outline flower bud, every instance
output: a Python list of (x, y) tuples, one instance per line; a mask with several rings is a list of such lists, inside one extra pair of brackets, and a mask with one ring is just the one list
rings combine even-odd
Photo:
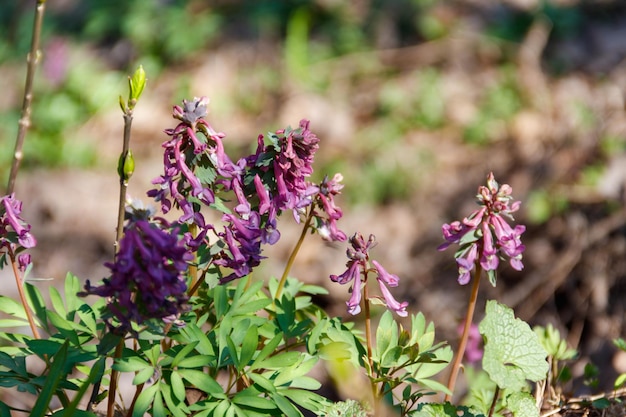
[(132, 77), (129, 77), (129, 86), (130, 90), (129, 99), (129, 105), (132, 109), (141, 95), (145, 86), (146, 80), (146, 75), (144, 70), (142, 66), (140, 65), (135, 72)]
[(132, 176), (134, 172), (135, 168), (135, 163), (133, 155), (131, 150), (128, 150), (126, 153), (121, 155), (118, 164), (118, 174), (123, 181), (128, 181)]

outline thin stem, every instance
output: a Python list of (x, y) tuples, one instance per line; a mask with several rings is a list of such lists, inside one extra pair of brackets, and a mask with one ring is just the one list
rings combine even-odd
[[(115, 252), (117, 254), (119, 247), (119, 241), (121, 240), (123, 233), (123, 226), (125, 217), (126, 197), (128, 184), (128, 180), (125, 176), (121, 168), (119, 173), (120, 177), (120, 189), (118, 207), (118, 215), (116, 231)], [(124, 127), (123, 148), (121, 156), (120, 165), (123, 168), (125, 160), (129, 155), (130, 136), (133, 117), (132, 116), (132, 110), (128, 109), (124, 115)]]
[(16, 284), (21, 302), (23, 306), (32, 332), (35, 339), (40, 339), (40, 336), (34, 320), (34, 318), (30, 308), (27, 302), (23, 287), (23, 284), (15, 256), (12, 250), (10, 250), (9, 255), (14, 275), (16, 280)]
[(376, 415), (378, 415), (379, 403), (379, 399), (378, 390), (374, 381), (376, 377), (373, 364), (373, 340), (371, 328), (371, 318), (367, 279), (367, 271), (364, 267), (363, 299), (365, 318), (365, 326), (366, 340), (367, 356), (371, 375), (370, 376), (372, 393)]
[(31, 107), (33, 96), (33, 86), (36, 68), (42, 52), (38, 49), (41, 36), (46, 0), (38, 0), (35, 12), (33, 27), (33, 33), (31, 43), (31, 47), (27, 59), (27, 70), (24, 95), (20, 119), (18, 125), (18, 131), (14, 151), (13, 159), (7, 187), (7, 194), (11, 194), (14, 190), (16, 177), (23, 157), (23, 147), (27, 131), (31, 124)]
[(497, 402), (499, 396), (500, 390), (499, 386), (496, 385), (496, 389), (495, 390), (493, 399), (489, 410), (488, 417), (492, 417), (494, 413)]
[[(197, 261), (198, 257), (196, 252), (193, 253), (194, 258), (189, 266), (188, 271), (189, 277), (190, 275), (191, 280), (189, 288), (191, 290), (188, 295), (191, 297), (195, 294), (199, 287), (200, 280), (198, 276), (198, 272)], [(193, 222), (189, 227), (189, 231), (193, 239), (197, 236), (197, 225)]]
[(479, 286), (482, 269), (480, 263), (476, 263), (476, 270), (473, 278), (473, 282), (463, 331), (455, 360), (452, 366), (451, 372), (448, 383), (448, 388), (451, 394), (446, 394), (445, 401), (450, 401), (454, 390), (457, 378), (465, 352), (476, 305)]
[(144, 387), (145, 383), (142, 383), (137, 386), (134, 396), (125, 416), (127, 417), (131, 417), (133, 413), (136, 402)]
[[(118, 371), (113, 368), (112, 367), (110, 379), (110, 384), (108, 393), (107, 412), (106, 417), (113, 417), (114, 413), (115, 399), (119, 375)], [(118, 344), (115, 351), (114, 356), (114, 360), (120, 358), (122, 353), (122, 350), (124, 346), (124, 338)]]
[(281, 294), (287, 278), (290, 271), (294, 263), (299, 250), (305, 238), (313, 217), (313, 210), (311, 209), (304, 224), (303, 228), (298, 241), (297, 242), (289, 257), (280, 281), (274, 298), (275, 300), (279, 298)]

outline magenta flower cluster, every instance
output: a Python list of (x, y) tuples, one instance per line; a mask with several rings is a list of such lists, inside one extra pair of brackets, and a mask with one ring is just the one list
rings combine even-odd
[(178, 230), (170, 228), (169, 224), (163, 220), (158, 224), (143, 219), (127, 225), (123, 239), (119, 243), (119, 249), (114, 263), (105, 264), (111, 271), (111, 278), (105, 278), (100, 286), (92, 286), (88, 280), (83, 295), (92, 294), (107, 298), (108, 304), (108, 311), (119, 322), (119, 326), (109, 320), (109, 325), (124, 330), (130, 330), (132, 322), (140, 324), (151, 319), (168, 319), (178, 316), (185, 308), (187, 302), (185, 272), (193, 256), (178, 237)]
[(457, 243), (461, 246), (455, 256), (459, 272), (458, 282), (462, 285), (467, 284), (471, 278), (470, 273), (475, 267), (477, 263), (489, 274), (491, 283), (495, 286), (495, 271), (499, 264), (500, 259), (508, 258), (511, 266), (517, 270), (523, 270), (522, 255), (525, 248), (521, 241), (521, 236), (525, 229), (524, 225), (517, 225), (513, 228), (508, 224), (507, 219), (513, 220), (512, 214), (519, 209), (520, 201), (513, 202), (512, 189), (508, 184), (498, 185), (492, 172), (488, 176), (486, 186), (480, 186), (478, 190), (477, 201), (480, 207), (462, 220), (443, 225), (442, 230), (446, 242), (439, 246), (438, 250), (444, 250), (453, 244)]
[[(319, 139), (309, 128), (309, 121), (302, 120), (297, 129), (286, 128), (257, 138), (257, 149), (253, 154), (233, 162), (224, 151), (224, 133), (217, 133), (205, 119), (208, 99), (198, 97), (192, 101), (184, 101), (182, 106), (174, 106), (173, 117), (181, 122), (174, 128), (165, 131), (171, 138), (164, 143), (164, 174), (152, 182), (158, 187), (147, 194), (161, 203), (162, 212), (166, 213), (174, 206), (183, 211), (178, 222), (197, 225), (198, 232), (193, 236), (188, 234), (185, 240), (191, 250), (195, 250), (202, 244), (215, 245), (215, 238), (219, 239), (222, 250), (215, 252), (212, 262), (216, 265), (229, 269), (220, 281), (225, 283), (248, 275), (262, 260), (262, 244), (275, 244), (280, 238), (277, 222), (278, 215), (290, 210), (298, 223), (309, 207), (316, 222), (312, 225), (325, 239), (342, 241), (347, 237), (337, 228), (336, 222), (343, 214), (334, 202), (334, 198), (341, 190), (341, 176), (337, 175), (330, 180), (326, 179), (318, 186), (308, 180), (313, 171), (314, 156), (319, 146)], [(201, 211), (206, 205), (223, 210), (223, 230), (215, 225), (206, 223)], [(233, 201), (230, 207), (225, 206), (226, 201)]]
[(18, 267), (23, 273), (31, 262), (30, 254), (25, 253), (19, 253), (24, 251), (23, 250), (35, 247), (37, 242), (35, 238), (30, 231), (32, 227), (21, 218), (22, 202), (16, 199), (13, 193), (12, 194), (1, 197), (2, 204), (0, 206), (0, 250), (6, 251), (11, 258), (17, 257)]
[(397, 287), (399, 283), (399, 276), (389, 273), (375, 260), (370, 261), (374, 268), (369, 267), (370, 259), (369, 252), (376, 244), (374, 235), (370, 235), (366, 242), (362, 235), (358, 233), (348, 239), (351, 247), (347, 249), (347, 255), (349, 259), (346, 264), (347, 270), (340, 275), (331, 275), (329, 279), (343, 285), (352, 283), (351, 291), (352, 295), (346, 303), (350, 314), (355, 315), (361, 313), (361, 305), (363, 285), (367, 285), (367, 277), (369, 272), (374, 272), (382, 295), (382, 302), (386, 305), (389, 310), (396, 312), (400, 316), (405, 318), (408, 314), (406, 308), (409, 302), (398, 302), (389, 291), (388, 287)]

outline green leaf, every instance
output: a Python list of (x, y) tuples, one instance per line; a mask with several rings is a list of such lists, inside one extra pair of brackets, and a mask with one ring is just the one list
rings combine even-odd
[(63, 372), (70, 342), (66, 341), (52, 358), (52, 364), (50, 367), (49, 372), (46, 378), (41, 391), (30, 414), (31, 417), (43, 417), (47, 411), (51, 400), (61, 380), (67, 376)]
[(197, 341), (198, 343), (195, 348), (200, 354), (215, 357), (215, 350), (213, 345), (205, 333), (194, 323), (188, 323), (180, 332), (190, 341)]
[(226, 398), (224, 391), (220, 384), (215, 381), (210, 375), (202, 371), (189, 369), (179, 369), (178, 372), (180, 376), (186, 380), (193, 386), (198, 389), (199, 389), (213, 397), (218, 398)]
[(232, 398), (232, 402), (244, 408), (253, 408), (261, 410), (271, 410), (276, 408), (276, 405), (270, 400), (264, 397), (260, 397), (258, 391), (250, 388), (246, 388), (245, 390), (239, 392)]
[(81, 287), (79, 279), (74, 275), (68, 272), (66, 275), (64, 286), (65, 304), (68, 312), (71, 312), (77, 310), (78, 306), (83, 303), (77, 295), (80, 291)]
[(276, 392), (276, 388), (272, 381), (269, 380), (269, 379), (262, 375), (254, 373), (250, 373), (249, 376), (259, 387), (260, 388), (266, 392), (271, 393), (272, 393)]
[(152, 366), (148, 365), (148, 367), (143, 368), (137, 371), (133, 378), (132, 383), (134, 385), (138, 385), (142, 383), (144, 383), (154, 376), (155, 372), (155, 370)]
[(211, 367), (215, 360), (215, 357), (206, 355), (195, 355), (197, 356), (192, 356), (182, 359), (178, 364), (178, 368), (194, 368), (207, 366)]
[(257, 356), (257, 357), (251, 368), (252, 369), (258, 369), (263, 362), (268, 356), (276, 351), (276, 349), (283, 339), (283, 335), (279, 333), (274, 336), (270, 341), (268, 341), (261, 351)]
[(455, 406), (449, 403), (440, 404), (428, 403), (423, 403), (418, 405), (417, 410), (410, 415), (413, 417), (485, 417), (484, 414), (478, 413), (467, 407), (463, 406)]
[(535, 403), (535, 399), (528, 393), (522, 392), (515, 392), (506, 397), (506, 405), (508, 409), (512, 412), (515, 417), (539, 417), (540, 413)]
[(262, 361), (256, 360), (250, 369), (257, 369), (261, 368), (266, 369), (280, 369), (291, 366), (296, 363), (300, 360), (301, 352), (292, 351), (290, 352), (284, 352), (268, 358)]
[(72, 322), (67, 320), (55, 311), (48, 311), (47, 315), (50, 322), (59, 332), (63, 337), (71, 341), (72, 345), (76, 346), (80, 344), (77, 332), (73, 328), (77, 325)]
[(236, 369), (241, 370), (242, 368), (240, 365), (239, 357), (239, 353), (231, 337), (226, 335), (226, 339), (228, 347), (228, 352), (231, 359)]
[(392, 313), (387, 309), (380, 320), (376, 334), (376, 352), (374, 353), (374, 357), (378, 362), (382, 362), (382, 358), (387, 351), (397, 346), (398, 332), (398, 327), (393, 317)]
[[(278, 375), (274, 381), (275, 386), (287, 385), (295, 379), (305, 375), (310, 371), (317, 362), (317, 357), (312, 357), (305, 353), (301, 353), (297, 362), (291, 365), (286, 365), (279, 369), (278, 370)], [(298, 351), (293, 353), (299, 353)]]
[(92, 386), (93, 382), (101, 378), (104, 372), (106, 357), (100, 357), (93, 365), (87, 379), (82, 383), (79, 390), (76, 394), (71, 403), (63, 410), (62, 417), (71, 417), (83, 415), (94, 415), (93, 413), (83, 414), (79, 414), (85, 412), (77, 409), (80, 401), (89, 388)]
[(287, 390), (282, 390), (280, 391), (284, 396), (288, 398), (296, 404), (306, 409), (317, 413), (325, 410), (329, 404), (328, 400), (320, 395), (313, 392), (299, 389), (289, 389)]
[(39, 320), (41, 325), (47, 330), (47, 311), (44, 300), (42, 296), (40, 291), (33, 285), (29, 283), (25, 283), (24, 288), (27, 295), (27, 301), (31, 308), (35, 313), (36, 316)]
[(483, 361), (483, 367), (493, 381), (502, 389), (509, 389), (513, 391), (521, 391), (524, 387), (527, 379), (535, 382), (545, 378), (548, 371), (548, 364), (546, 360), (547, 353), (540, 343), (536, 334), (532, 331), (527, 323), (515, 318), (513, 310), (490, 299), (487, 303), (485, 317), (479, 326), (479, 330), (485, 339), (485, 347)]
[(24, 310), (24, 306), (17, 301), (9, 297), (0, 295), (0, 311), (20, 319), (27, 320), (27, 316)]
[(150, 407), (153, 402), (154, 398), (158, 391), (159, 386), (156, 384), (146, 388), (142, 391), (138, 397), (133, 410), (133, 417), (143, 417)]
[(170, 382), (173, 394), (179, 401), (185, 401), (185, 386), (183, 381), (180, 375), (177, 371), (172, 371), (170, 378)]
[[(129, 77), (129, 86), (130, 90), (129, 99), (129, 103), (134, 101), (135, 102), (139, 99), (145, 87), (146, 81), (146, 74), (141, 64), (134, 73), (132, 77)], [(131, 104), (131, 108), (135, 105)]]
[(346, 342), (336, 341), (338, 342), (330, 342), (322, 345), (319, 350), (319, 357), (324, 360), (331, 361), (338, 361), (347, 360), (351, 358), (351, 345)]
[(249, 364), (253, 357), (259, 343), (258, 330), (256, 326), (251, 326), (248, 330), (243, 340), (240, 355), (240, 365), (241, 369)]
[[(161, 391), (157, 390), (154, 397), (152, 406), (152, 410), (151, 417), (167, 417), (168, 414), (165, 408), (163, 401), (163, 396)], [(158, 386), (161, 384), (157, 385)]]
[(285, 397), (282, 395), (277, 393), (273, 393), (271, 397), (274, 401), (280, 410), (288, 417), (301, 417), (302, 415), (298, 409)]
[(65, 319), (67, 319), (68, 314), (66, 310), (64, 305), (63, 300), (58, 290), (54, 287), (50, 287), (49, 290), (50, 300), (53, 307), (57, 313)]
[(131, 356), (117, 359), (114, 363), (112, 367), (115, 370), (122, 372), (134, 372), (142, 370), (146, 368), (154, 368), (151, 364), (142, 358), (138, 356)]
[(195, 346), (199, 343), (196, 341), (190, 343), (186, 345), (177, 353), (172, 362), (170, 366), (174, 368), (178, 366), (180, 362), (181, 361), (187, 357), (190, 352), (194, 350)]
[(0, 328), (21, 327), (27, 326), (29, 325), (28, 321), (24, 320), (14, 319), (0, 319)]

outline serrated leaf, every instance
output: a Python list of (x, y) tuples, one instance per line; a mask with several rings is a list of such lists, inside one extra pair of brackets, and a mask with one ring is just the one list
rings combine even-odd
[(535, 403), (535, 399), (528, 393), (520, 392), (515, 392), (506, 397), (506, 405), (509, 410), (513, 413), (514, 417), (539, 417), (540, 413)]
[(479, 330), (485, 339), (485, 344), (483, 360), (483, 367), (493, 381), (502, 389), (510, 389), (514, 391), (521, 391), (526, 384), (525, 380), (538, 381), (544, 379), (548, 373), (547, 353), (540, 343), (536, 335), (527, 323), (515, 318), (513, 310), (490, 299), (487, 303), (485, 317), (479, 326)]

